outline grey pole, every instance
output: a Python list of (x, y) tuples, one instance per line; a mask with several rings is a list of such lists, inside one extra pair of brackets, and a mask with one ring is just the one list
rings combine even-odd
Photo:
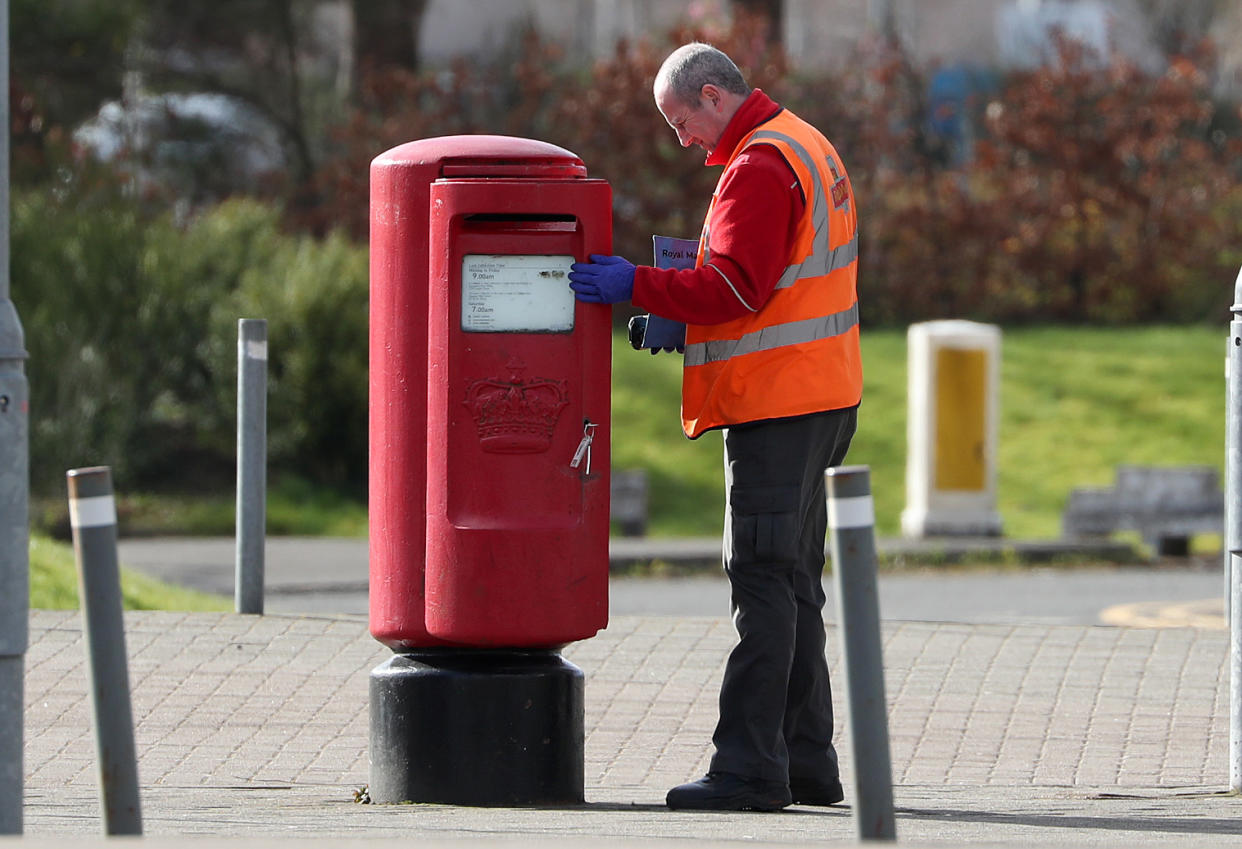
[(1230, 633), (1230, 789), (1235, 793), (1242, 794), (1242, 551), (1235, 550), (1231, 553), (1232, 565), (1232, 587)]
[(266, 475), (267, 321), (262, 319), (240, 319), (238, 323), (238, 384), (235, 607), (238, 613), (262, 615), (264, 611), (264, 576)]
[(1226, 619), (1231, 620), (1232, 553), (1242, 547), (1242, 507), (1238, 497), (1242, 490), (1242, 270), (1235, 283), (1235, 297), (1231, 310), (1233, 317), (1231, 321), (1226, 363), (1227, 378), (1225, 508), (1224, 547), (1224, 602)]
[(877, 587), (874, 533), (874, 511), (867, 465), (828, 468), (826, 475), (830, 545), (847, 687), (854, 788), (854, 820), (858, 840), (896, 841), (896, 833)]
[(1224, 581), (1224, 608), (1230, 631), (1230, 786), (1234, 792), (1242, 793), (1242, 549), (1242, 427), (1242, 269), (1236, 280), (1228, 351), (1225, 510)]
[(107, 835), (141, 835), (142, 828), (136, 759), (116, 541), (116, 513), (109, 467), (93, 467), (67, 471), (70, 517), (79, 581), (79, 593), (84, 625), (95, 726), (99, 787), (104, 830)]
[[(9, 132), (0, 133), (0, 835), (22, 834), (23, 822), (24, 661), (28, 643), (29, 600), (28, 509), (28, 387), (24, 371), (25, 351), (23, 330), (15, 307), (10, 299)], [(9, 0), (0, 0), (0, 114), (9, 115)]]
[(893, 45), (897, 44), (897, 40), (894, 5), (893, 0), (868, 0), (867, 8), (868, 12), (868, 22), (873, 29), (884, 37), (886, 41)]

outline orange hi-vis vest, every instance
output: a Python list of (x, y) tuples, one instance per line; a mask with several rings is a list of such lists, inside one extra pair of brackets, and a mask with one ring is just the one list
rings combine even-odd
[[(723, 173), (747, 147), (763, 143), (777, 148), (796, 175), (806, 201), (785, 268), (769, 300), (757, 311), (719, 325), (687, 325), (683, 380), (682, 416), (684, 433), (692, 439), (713, 428), (857, 406), (862, 396), (862, 375), (857, 294), (857, 211), (849, 178), (834, 147), (816, 129), (785, 109), (741, 139)], [(699, 246), (697, 266), (711, 265), (709, 235), (715, 199), (713, 195)]]

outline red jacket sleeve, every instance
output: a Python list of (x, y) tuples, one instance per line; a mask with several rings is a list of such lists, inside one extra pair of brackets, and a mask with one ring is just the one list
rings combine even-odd
[(640, 266), (636, 270), (632, 301), (635, 306), (666, 318), (698, 325), (723, 323), (761, 309), (770, 297), (787, 261), (790, 245), (806, 204), (794, 174), (775, 147), (755, 144), (733, 161), (721, 179), (710, 221), (709, 262), (699, 269), (674, 270)]

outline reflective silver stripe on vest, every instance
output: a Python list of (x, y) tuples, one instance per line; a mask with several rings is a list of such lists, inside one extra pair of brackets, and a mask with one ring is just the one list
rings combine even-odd
[(786, 288), (803, 279), (823, 276), (847, 266), (858, 258), (857, 234), (848, 242), (821, 255), (818, 250), (800, 264), (788, 267), (779, 279), (776, 288)]
[(735, 340), (715, 340), (687, 345), (684, 355), (684, 367), (700, 366), (736, 357), (786, 346), (816, 341), (843, 334), (858, 325), (858, 305), (856, 301), (850, 308), (830, 315), (769, 326), (746, 334)]
[[(812, 223), (814, 230), (810, 255), (799, 264), (788, 266), (777, 281), (776, 289), (787, 288), (802, 279), (824, 276), (855, 261), (858, 255), (857, 232), (851, 234), (850, 240), (834, 249), (829, 249), (829, 220), (826, 195), (819, 170), (814, 159), (804, 146), (787, 134), (763, 129), (752, 136), (752, 140), (771, 139), (781, 141), (789, 145), (812, 176), (814, 197), (812, 212)], [(835, 164), (829, 156), (828, 166), (836, 177)]]

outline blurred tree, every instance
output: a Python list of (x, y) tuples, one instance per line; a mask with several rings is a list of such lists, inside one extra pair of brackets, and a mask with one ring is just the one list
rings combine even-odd
[(359, 71), (382, 67), (394, 67), (414, 71), (419, 67), (418, 45), (421, 23), (429, 0), (352, 0), (354, 58)]
[(218, 0), (210, 4), (186, 4), (179, 0), (146, 0), (138, 48), (132, 51), (133, 66), (141, 72), (144, 89), (157, 92), (175, 91), (225, 94), (260, 114), (279, 132), (287, 164), (283, 194), (291, 209), (311, 209), (320, 203), (313, 177), (322, 156), (328, 127), (357, 93), (358, 81), (372, 69), (416, 70), (418, 32), (428, 0), (354, 0), (346, 4), (309, 0)]
[(119, 96), (124, 72), (124, 53), (138, 16), (139, 0), (10, 0), (11, 74), (24, 90), (37, 97), (48, 123), (71, 125), (90, 115), (105, 98)]
[(125, 70), (125, 51), (139, 16), (140, 0), (10, 0), (10, 73), (13, 144), (13, 180), (19, 184), (45, 180), (49, 175), (49, 148), (57, 148), (66, 141), (66, 127), (71, 128), (92, 114), (104, 100), (120, 97)]
[[(679, 145), (650, 100), (653, 76), (670, 47), (707, 35), (704, 23), (617, 46), (588, 67), (567, 64), (560, 46), (521, 30), (491, 59), (420, 69), (412, 52), (422, 3), (376, 0), (360, 27), (375, 32), (386, 22), (400, 32), (352, 81), (356, 95), (314, 45), (349, 31), (348, 5), (298, 0), (220, 0), (212, 9), (148, 0), (137, 17), (114, 16), (101, 0), (50, 0), (68, 19), (33, 22), (14, 65), (14, 137), (50, 141), (49, 119), (72, 126), (92, 110), (92, 97), (120, 97), (129, 67), (140, 68), (147, 91), (226, 92), (263, 109), (301, 135), (314, 176), (302, 207), (235, 202), (168, 216), (109, 171), (84, 160), (47, 158), (49, 181), (14, 193), (12, 279), (32, 354), (32, 475), (54, 488), (64, 467), (115, 458), (134, 480), (161, 484), (192, 469), (226, 476), (232, 444), (233, 340), (237, 315), (284, 316), (273, 328), (271, 456), (274, 468), (297, 468), (319, 482), (361, 490), (365, 473), (367, 164), (380, 152), (410, 139), (459, 133), (500, 133), (544, 139), (574, 151), (614, 189), (614, 250), (636, 261), (650, 261), (652, 232), (694, 238), (719, 171)], [(767, 35), (765, 19), (736, 13), (730, 29), (709, 35), (745, 69), (749, 80), (825, 131), (848, 164), (861, 214), (860, 303), (867, 326), (949, 317), (997, 321), (1220, 321), (1242, 253), (1242, 115), (1210, 100), (1211, 54), (1185, 54), (1154, 75), (1120, 61), (1088, 61), (1069, 43), (1055, 65), (1007, 76), (976, 105), (987, 114), (975, 161), (951, 162), (926, 133), (927, 69), (916, 68), (898, 45), (873, 34), (835, 73), (798, 74)], [(96, 53), (97, 81), (72, 60), (58, 68), (48, 43), (73, 54), (90, 32), (113, 32), (113, 45)], [(14, 0), (15, 15), (33, 16), (36, 0)], [(342, 105), (330, 125), (323, 115), (332, 102)], [(61, 70), (76, 84), (56, 89)], [(304, 234), (344, 230), (325, 240)]]
[(1192, 270), (1224, 280), (1228, 270), (1217, 268), (1219, 246), (1237, 237), (1237, 222), (1220, 222), (1211, 213), (1237, 187), (1239, 140), (1218, 130), (1216, 108), (1209, 95), (1210, 55), (1199, 65), (1189, 57), (1176, 58), (1162, 75), (1149, 75), (1117, 57), (1101, 72), (1081, 44), (1060, 38), (1057, 63), (1015, 75), (1005, 92), (986, 107), (990, 137), (980, 145), (979, 174), (985, 178), (999, 219), (1007, 220), (994, 260), (997, 277), (1046, 318), (1120, 323), (1156, 319), (1189, 320), (1201, 313)]
[(146, 0), (139, 42), (132, 54), (133, 67), (141, 73), (143, 87), (156, 91), (209, 92), (225, 94), (246, 104), (270, 121), (281, 134), (289, 165), (290, 177), (295, 185), (305, 185), (315, 168), (317, 127), (313, 126), (312, 92), (308, 83), (317, 70), (306, 51), (311, 39), (317, 0), (216, 0), (210, 4), (186, 3), (181, 0)]
[[(383, 150), (414, 139), (463, 133), (496, 133), (538, 138), (566, 147), (584, 158), (592, 174), (610, 180), (614, 194), (614, 247), (639, 261), (652, 255), (651, 233), (696, 237), (718, 173), (704, 167), (701, 155), (682, 150), (652, 102), (652, 85), (660, 63), (672, 46), (705, 37), (702, 31), (682, 26), (668, 34), (667, 43), (618, 41), (611, 55), (600, 57), (587, 69), (566, 66), (562, 49), (529, 30), (516, 36), (513, 53), (503, 62), (457, 62), (445, 69), (416, 72), (390, 66), (373, 68), (360, 79), (360, 93), (332, 133), (329, 153), (316, 176), (321, 205), (298, 216), (300, 224), (322, 232), (333, 226), (343, 226), (356, 238), (365, 239), (368, 225), (368, 162)], [(736, 14), (731, 30), (712, 39), (748, 71), (751, 84), (769, 88), (786, 73), (783, 55), (764, 35), (768, 22), (760, 16)]]
[(777, 43), (781, 42), (783, 37), (783, 24), (784, 4), (783, 0), (732, 0), (732, 5), (737, 15), (754, 19), (760, 22), (760, 29), (765, 39), (770, 42)]
[(1157, 45), (1165, 55), (1177, 55), (1196, 50), (1208, 36), (1209, 30), (1220, 14), (1233, 4), (1234, 0), (1138, 0), (1145, 14), (1149, 19)]

